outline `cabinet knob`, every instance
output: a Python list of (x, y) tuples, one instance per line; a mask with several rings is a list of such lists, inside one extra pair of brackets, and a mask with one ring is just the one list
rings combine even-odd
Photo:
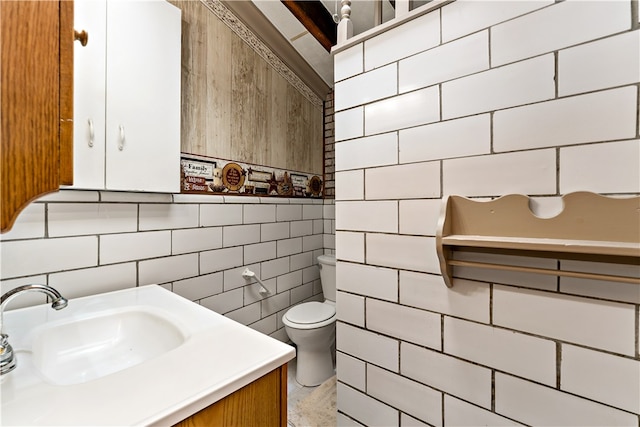
[(76, 40), (80, 41), (80, 42), (82, 46), (86, 46), (88, 42), (88, 33), (84, 30), (83, 29), (80, 33), (76, 30), (74, 30), (74, 41)]

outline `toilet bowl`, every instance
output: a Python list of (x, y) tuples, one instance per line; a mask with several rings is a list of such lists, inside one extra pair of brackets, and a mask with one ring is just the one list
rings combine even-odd
[(335, 255), (322, 255), (317, 258), (320, 271), (320, 276), (325, 302), (316, 301), (299, 304), (289, 309), (282, 318), (287, 334), (297, 348), (297, 357), (296, 378), (297, 382), (305, 386), (313, 386), (318, 385), (334, 375), (333, 358), (332, 351), (335, 340), (335, 330), (336, 314), (335, 303), (336, 293), (335, 270)]

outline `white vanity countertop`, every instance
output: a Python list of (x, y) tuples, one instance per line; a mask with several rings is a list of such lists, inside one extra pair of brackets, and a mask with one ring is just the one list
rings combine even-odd
[[(295, 357), (294, 348), (185, 299), (159, 286), (150, 285), (105, 294), (69, 300), (68, 308), (57, 311), (46, 305), (9, 311), (4, 314), (4, 332), (8, 334), (18, 361), (17, 369), (1, 377), (1, 405), (0, 426), (104, 425), (113, 426), (150, 425), (165, 426), (175, 424), (279, 367)], [(134, 366), (84, 383), (60, 385), (50, 381), (35, 368), (29, 341), (32, 332), (44, 324), (59, 322), (71, 316), (81, 318), (89, 313), (114, 311), (132, 307), (147, 307), (166, 312), (171, 320), (184, 332), (185, 340), (183, 344), (167, 352)]]

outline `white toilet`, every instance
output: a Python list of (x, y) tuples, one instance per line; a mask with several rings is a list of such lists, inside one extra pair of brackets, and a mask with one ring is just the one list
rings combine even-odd
[(297, 382), (305, 386), (312, 386), (319, 385), (334, 374), (332, 351), (335, 338), (336, 311), (335, 307), (336, 291), (335, 255), (322, 255), (317, 257), (320, 276), (325, 302), (308, 302), (297, 305), (289, 309), (282, 318), (288, 337), (297, 345), (297, 359), (296, 378)]

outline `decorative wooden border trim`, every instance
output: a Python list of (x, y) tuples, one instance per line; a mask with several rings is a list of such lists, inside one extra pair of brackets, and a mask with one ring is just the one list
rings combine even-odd
[(185, 153), (181, 153), (181, 193), (200, 194), (235, 195), (274, 197), (307, 198), (322, 198), (323, 184), (322, 179), (314, 174), (262, 166), (210, 157)]

